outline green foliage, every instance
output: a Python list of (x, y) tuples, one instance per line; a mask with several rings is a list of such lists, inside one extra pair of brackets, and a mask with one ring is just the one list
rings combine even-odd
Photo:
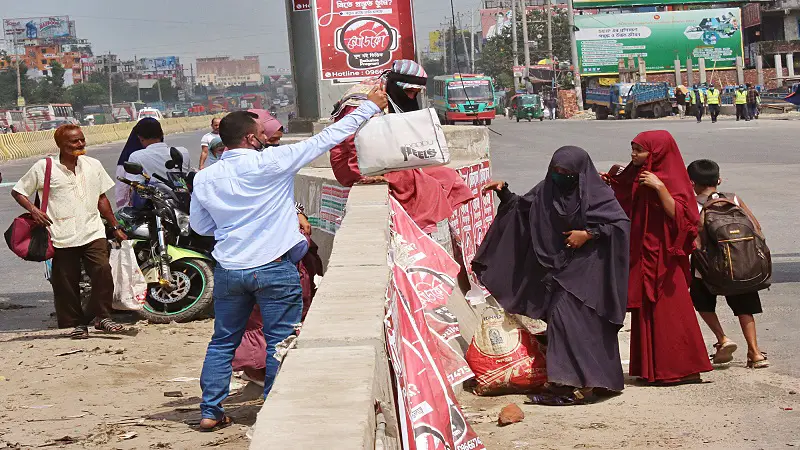
[(104, 87), (101, 83), (85, 82), (84, 83), (76, 84), (66, 89), (66, 100), (71, 103), (76, 110), (80, 110), (86, 106), (91, 105), (105, 104), (108, 100), (107, 91), (107, 86)]

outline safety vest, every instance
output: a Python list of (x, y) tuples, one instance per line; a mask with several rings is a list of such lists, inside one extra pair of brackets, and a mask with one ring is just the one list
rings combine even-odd
[(735, 96), (735, 104), (739, 105), (743, 105), (747, 103), (747, 92), (745, 91), (737, 90)]
[(695, 91), (691, 91), (690, 94), (690, 99), (692, 104), (699, 105), (704, 103), (705, 101), (705, 95), (703, 91), (697, 90)]
[(710, 105), (719, 105), (720, 103), (720, 96), (721, 92), (719, 90), (713, 89), (709, 89), (707, 92), (707, 103)]

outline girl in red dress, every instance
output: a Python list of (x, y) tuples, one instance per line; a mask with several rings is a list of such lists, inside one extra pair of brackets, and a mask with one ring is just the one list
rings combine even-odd
[(651, 383), (667, 385), (701, 382), (700, 374), (712, 370), (689, 293), (690, 267), (689, 259), (698, 230), (699, 216), (694, 193), (682, 156), (672, 135), (666, 131), (650, 131), (639, 134), (632, 142), (632, 162), (623, 171), (606, 176), (623, 208), (631, 219), (630, 268), (628, 307), (632, 314), (632, 321), (630, 374)]

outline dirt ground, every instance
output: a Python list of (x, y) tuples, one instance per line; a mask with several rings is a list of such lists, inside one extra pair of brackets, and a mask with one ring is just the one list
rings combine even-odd
[[(229, 399), (225, 409), (237, 424), (217, 433), (201, 433), (194, 430), (200, 419), (199, 407), (200, 397), (199, 378), (205, 351), (213, 326), (210, 320), (186, 324), (152, 325), (128, 317), (134, 336), (120, 336), (92, 333), (90, 340), (76, 341), (63, 338), (63, 330), (45, 329), (56, 325), (53, 317), (42, 322), (41, 331), (5, 332), (0, 335), (0, 449), (68, 448), (137, 449), (196, 449), (200, 448), (245, 449), (250, 445), (245, 431), (252, 425), (261, 406), (259, 386), (248, 386)], [(25, 311), (0, 311), (3, 320)], [(164, 392), (174, 392), (175, 397), (166, 397)]]
[[(465, 415), (488, 449), (526, 449), (619, 448), (756, 449), (800, 448), (800, 385), (797, 378), (780, 374), (770, 369), (753, 370), (746, 368), (746, 352), (740, 352), (731, 364), (716, 367), (714, 371), (703, 376), (704, 383), (674, 387), (652, 387), (639, 384), (635, 379), (626, 377), (626, 387), (622, 394), (591, 405), (556, 407), (525, 404), (528, 396), (479, 397), (464, 391), (458, 397)], [(524, 421), (500, 428), (497, 424), (498, 415), (503, 406), (516, 403), (525, 413)], [(627, 371), (629, 328), (619, 334), (624, 367)]]

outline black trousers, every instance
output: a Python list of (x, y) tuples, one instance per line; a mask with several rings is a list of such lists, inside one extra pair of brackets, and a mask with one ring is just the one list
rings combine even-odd
[[(114, 287), (109, 258), (108, 243), (106, 239), (99, 239), (82, 246), (65, 248), (56, 248), (53, 259), (51, 282), (53, 288), (55, 309), (59, 328), (71, 328), (87, 324), (95, 317), (99, 320), (110, 317), (112, 306)], [(81, 263), (82, 261), (92, 284), (90, 304), (92, 317), (85, 317), (82, 308), (79, 284), (81, 277)]]
[(720, 105), (716, 104), (713, 104), (708, 106), (709, 110), (712, 120), (712, 122), (717, 122), (718, 117), (720, 113)]
[(738, 121), (741, 119), (749, 120), (749, 115), (747, 111), (747, 105), (745, 104), (736, 104), (736, 120)]
[(698, 122), (701, 122), (705, 111), (705, 109), (704, 105), (696, 105), (695, 108), (696, 117)]

